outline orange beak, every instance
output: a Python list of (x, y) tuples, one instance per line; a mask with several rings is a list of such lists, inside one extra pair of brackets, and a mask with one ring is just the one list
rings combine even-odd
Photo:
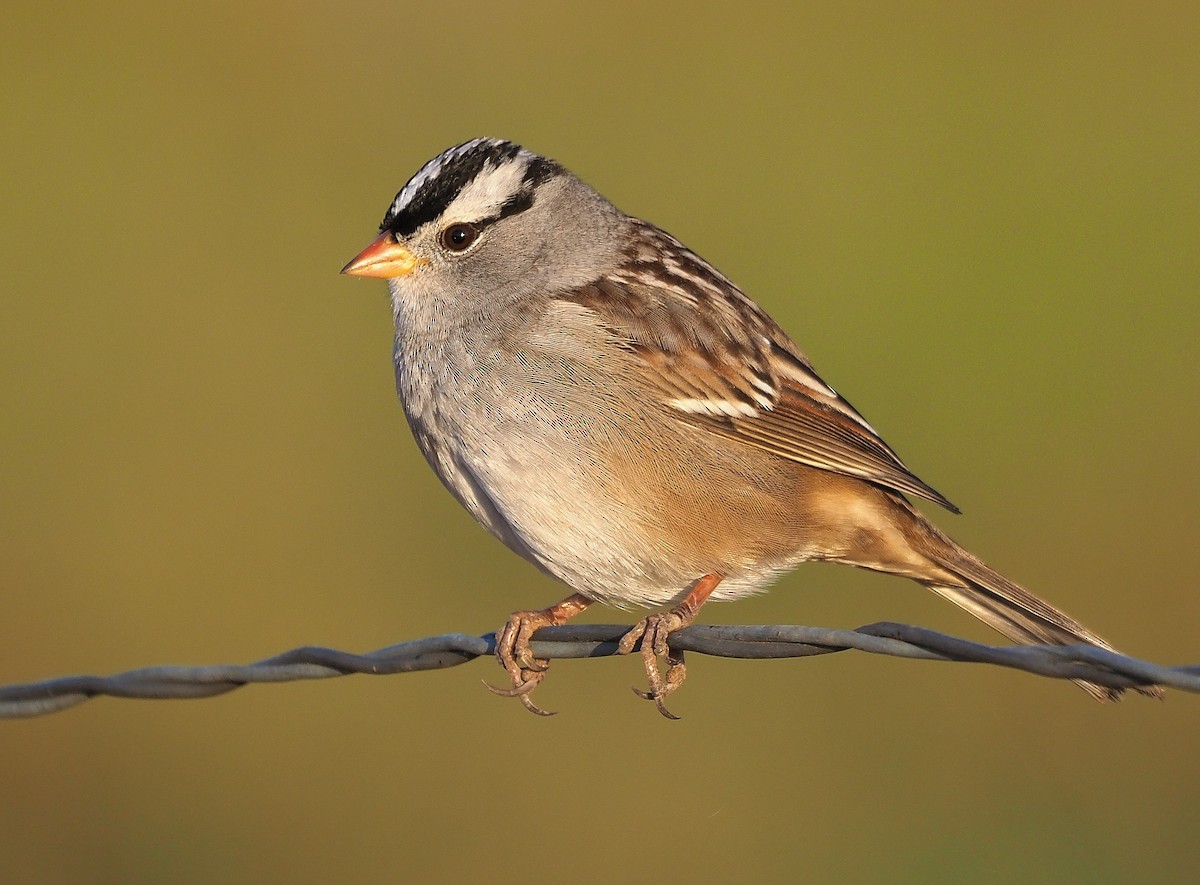
[(428, 264), (427, 260), (418, 257), (397, 241), (391, 233), (384, 231), (342, 269), (341, 273), (363, 277), (382, 278), (392, 278), (408, 275), (421, 265)]

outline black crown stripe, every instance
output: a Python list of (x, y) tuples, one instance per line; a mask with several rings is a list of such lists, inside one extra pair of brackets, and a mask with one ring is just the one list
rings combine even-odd
[[(505, 141), (485, 141), (445, 163), (444, 167), (423, 184), (410, 200), (397, 211), (390, 207), (379, 228), (405, 238), (424, 225), (440, 217), (462, 190), (488, 166), (497, 166), (516, 157), (523, 150), (519, 145)], [(526, 210), (532, 205), (532, 191), (535, 186), (560, 173), (563, 168), (549, 159), (529, 155), (530, 159), (519, 191), (502, 205), (494, 217), (475, 220), (477, 224), (489, 224)], [(439, 156), (433, 163), (437, 163), (443, 159)]]

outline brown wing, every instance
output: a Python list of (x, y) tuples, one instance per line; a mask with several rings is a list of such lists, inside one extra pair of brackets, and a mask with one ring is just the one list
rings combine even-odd
[(664, 405), (680, 420), (805, 465), (860, 478), (932, 501), (954, 512), (960, 512), (949, 500), (914, 475), (857, 411), (818, 376), (805, 357), (777, 324), (725, 277), (661, 229), (639, 222), (638, 235), (627, 251), (627, 261), (618, 271), (562, 296), (597, 313), (616, 338), (645, 361), (648, 379), (661, 390)]

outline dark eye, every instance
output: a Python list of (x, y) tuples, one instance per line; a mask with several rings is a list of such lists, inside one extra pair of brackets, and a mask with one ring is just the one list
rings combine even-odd
[(480, 231), (473, 225), (466, 223), (455, 223), (444, 229), (440, 236), (441, 245), (450, 252), (462, 252), (469, 248), (477, 239)]

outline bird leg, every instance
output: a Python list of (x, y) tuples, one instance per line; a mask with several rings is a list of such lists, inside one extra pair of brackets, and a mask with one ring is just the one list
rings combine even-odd
[(510, 615), (504, 628), (495, 635), (496, 657), (509, 676), (512, 687), (503, 689), (484, 683), (494, 694), (507, 697), (518, 697), (527, 710), (541, 716), (554, 715), (534, 704), (528, 695), (541, 682), (549, 665), (549, 660), (534, 658), (529, 645), (532, 636), (540, 627), (560, 625), (587, 608), (592, 601), (579, 594), (573, 594), (560, 602), (543, 610), (514, 612)]
[[(619, 654), (631, 654), (641, 639), (641, 654), (649, 683), (649, 691), (633, 690), (642, 698), (653, 701), (661, 714), (670, 719), (679, 719), (664, 706), (664, 700), (682, 684), (686, 675), (683, 652), (670, 650), (668, 643), (669, 634), (692, 624), (700, 608), (719, 584), (723, 576), (712, 572), (698, 580), (684, 599), (670, 611), (651, 615), (640, 621), (623, 636), (619, 645)], [(657, 657), (665, 657), (668, 665), (665, 678), (659, 669)]]

